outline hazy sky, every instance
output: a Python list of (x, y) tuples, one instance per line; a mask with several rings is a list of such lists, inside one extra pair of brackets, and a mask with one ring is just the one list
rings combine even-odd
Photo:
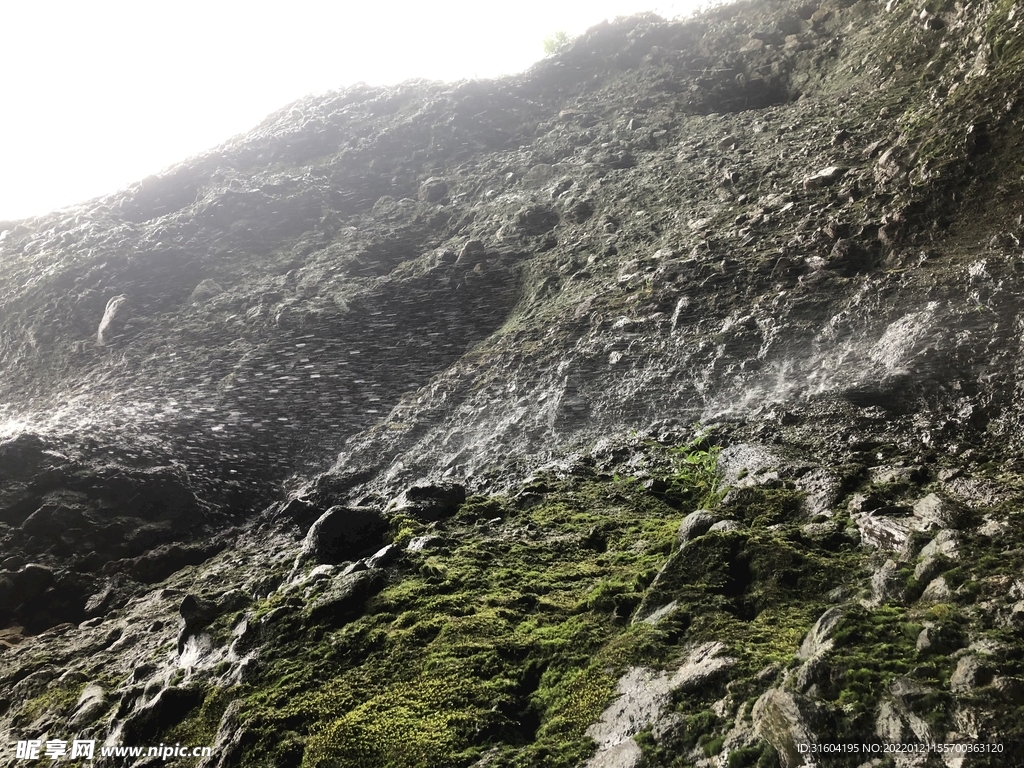
[(669, 16), (688, 13), (695, 0), (590, 0), (586, 2), (527, 0), (499, 4), (488, 2), (312, 2), (262, 3), (257, 0), (173, 0), (74, 0), (8, 0), (3, 13), (4, 38), (0, 52), (0, 220), (35, 215), (114, 191), (253, 127), (268, 114), (301, 97), (355, 83), (390, 84), (414, 77), (450, 80), (518, 72), (543, 56), (542, 39), (561, 29), (575, 35), (603, 19), (652, 9)]
[(694, 0), (521, 0), (515, 3), (465, 2), (292, 2), (158, 0), (47, 2), (43, 0), (12, 0), (5, 4), (0, 72), (0, 220), (37, 215), (113, 191), (250, 129), (272, 112), (298, 98), (355, 83), (389, 84), (416, 77), (444, 80), (494, 76), (521, 71), (544, 55), (543, 39), (559, 30), (576, 35), (603, 19), (653, 8), (664, 15), (685, 14)]

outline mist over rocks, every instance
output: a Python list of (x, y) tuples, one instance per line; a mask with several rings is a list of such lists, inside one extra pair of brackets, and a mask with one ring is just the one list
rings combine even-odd
[[(0, 738), (222, 744), (217, 766), (531, 766), (797, 766), (807, 740), (1007, 744), (1021, 740), (1024, 467), (1022, 371), (1024, 43), (1014, 3), (798, 2), (763, 0), (720, 6), (679, 22), (642, 15), (597, 26), (522, 74), (496, 80), (351, 88), (289, 104), (248, 133), (112, 195), (34, 219), (0, 223)], [(652, 706), (640, 687), (670, 677), (708, 647), (722, 662), (701, 685), (664, 684)], [(966, 757), (962, 765), (1006, 765), (1007, 753)], [(828, 765), (861, 767), (869, 758), (845, 753)], [(643, 730), (620, 717), (641, 701)], [(935, 754), (896, 765), (954, 765)]]

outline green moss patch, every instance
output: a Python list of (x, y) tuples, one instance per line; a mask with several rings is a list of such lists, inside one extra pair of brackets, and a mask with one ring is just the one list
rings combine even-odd
[[(302, 766), (466, 766), (486, 752), (495, 765), (575, 766), (594, 749), (586, 731), (614, 696), (616, 681), (629, 663), (655, 663), (670, 654), (674, 639), (661, 629), (628, 621), (674, 545), (682, 499), (705, 500), (715, 495), (714, 451), (690, 462), (682, 453), (663, 454), (659, 488), (672, 487), (672, 499), (645, 489), (640, 482), (593, 477), (537, 477), (512, 497), (470, 497), (447, 529), (434, 531), (445, 543), (430, 552), (406, 553), (398, 574), (368, 603), (365, 614), (337, 630), (304, 622), (301, 610), (277, 599), (273, 608), (256, 607), (272, 638), (261, 654), (265, 667), (246, 694), (245, 723), (258, 737), (246, 764), (257, 765), (291, 759), (276, 746), (276, 734), (289, 731), (304, 742)], [(427, 531), (419, 523), (404, 519), (396, 523), (404, 540)]]

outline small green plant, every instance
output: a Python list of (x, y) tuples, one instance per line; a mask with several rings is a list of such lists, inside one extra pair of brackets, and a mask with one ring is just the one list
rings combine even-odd
[(565, 31), (560, 30), (544, 38), (543, 43), (544, 52), (547, 55), (553, 54), (569, 42), (569, 36)]
[(687, 444), (670, 449), (674, 462), (673, 474), (668, 480), (672, 495), (677, 496), (687, 503), (712, 508), (716, 507), (724, 494), (724, 490), (719, 486), (718, 457), (721, 450), (720, 446), (710, 445), (707, 432), (698, 428), (696, 436)]

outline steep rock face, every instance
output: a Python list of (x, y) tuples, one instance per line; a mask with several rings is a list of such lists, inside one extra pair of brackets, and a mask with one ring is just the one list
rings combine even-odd
[[(1006, 742), (1020, 737), (1021, 628), (1022, 370), (1024, 44), (1014, 3), (824, 2), (735, 3), (673, 24), (648, 15), (599, 26), (522, 75), (491, 82), (360, 87), (295, 103), (236, 140), (108, 197), (38, 219), (0, 223), (0, 626), (0, 728), (6, 743), (31, 738), (219, 745), (203, 765), (631, 765), (800, 765), (806, 740)], [(640, 727), (611, 728), (640, 680), (663, 680), (697, 649), (716, 647), (730, 661), (700, 685), (661, 691)], [(954, 764), (935, 754), (898, 757), (899, 765)], [(973, 756), (971, 765), (1006, 765), (1003, 755)], [(871, 757), (846, 753), (829, 765), (858, 765)]]

